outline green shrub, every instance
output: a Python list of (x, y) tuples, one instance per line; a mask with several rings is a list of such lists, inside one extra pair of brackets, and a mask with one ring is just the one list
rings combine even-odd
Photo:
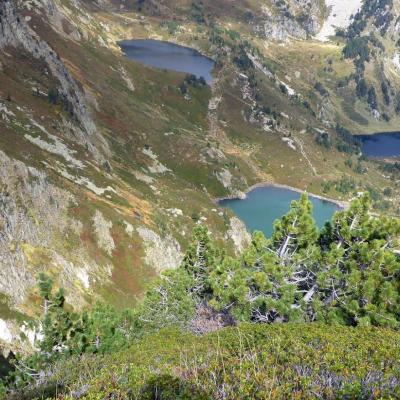
[[(39, 285), (45, 311), (42, 321), (43, 340), (39, 344), (39, 352), (26, 359), (19, 359), (10, 387), (30, 393), (27, 399), (43, 396), (51, 397), (57, 391), (80, 390), (78, 386), (89, 381), (90, 400), (108, 398), (190, 398), (261, 399), (274, 392), (273, 398), (309, 398), (312, 394), (319, 398), (386, 398), (400, 394), (399, 332), (371, 327), (400, 329), (400, 261), (396, 251), (399, 245), (400, 220), (371, 214), (371, 198), (377, 202), (381, 194), (367, 185), (369, 193), (352, 202), (349, 208), (336, 213), (322, 230), (318, 230), (312, 215), (312, 204), (306, 195), (293, 202), (288, 213), (275, 222), (272, 236), (268, 239), (260, 232), (255, 232), (249, 247), (238, 257), (229, 257), (204, 226), (197, 226), (182, 263), (177, 269), (165, 272), (149, 289), (142, 303), (134, 311), (120, 312), (101, 306), (88, 313), (74, 314), (64, 307), (63, 290), (54, 293), (51, 279), (40, 275)], [(252, 322), (237, 329), (220, 330), (213, 334), (199, 338), (184, 332), (202, 323), (209, 327), (198, 311), (206, 308), (219, 322), (211, 329), (199, 330), (204, 332), (241, 322)], [(353, 180), (344, 177), (337, 188), (346, 191), (353, 188)]]
[[(172, 329), (163, 330), (134, 343), (128, 348), (116, 354), (104, 356), (93, 356), (61, 361), (52, 367), (48, 381), (59, 387), (59, 398), (73, 400), (73, 394), (88, 388), (81, 399), (221, 399), (233, 400), (242, 399), (308, 399), (312, 398), (337, 399), (380, 399), (397, 398), (400, 394), (400, 333), (389, 330), (369, 327), (352, 328), (340, 326), (328, 326), (321, 324), (295, 324), (263, 325), (243, 324), (233, 328), (226, 328), (215, 333), (199, 337)], [(41, 398), (39, 389), (27, 388), (24, 399)], [(62, 398), (62, 392), (71, 394)], [(49, 398), (56, 398), (55, 392)]]

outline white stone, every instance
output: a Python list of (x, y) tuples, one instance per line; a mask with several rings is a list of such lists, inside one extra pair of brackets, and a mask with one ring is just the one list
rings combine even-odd
[(90, 287), (90, 282), (88, 272), (83, 268), (77, 268), (76, 273), (76, 275), (78, 278), (82, 283), (85, 289), (89, 289)]
[(320, 32), (316, 35), (316, 39), (323, 41), (329, 41), (329, 37), (335, 35), (336, 28), (347, 28), (350, 24), (351, 20), (351, 16), (355, 14), (360, 8), (363, 0), (325, 0), (327, 6), (330, 11), (329, 17), (325, 21)]
[(183, 211), (181, 209), (175, 208), (171, 208), (173, 209), (167, 209), (166, 211), (172, 215), (176, 217), (181, 216), (183, 216)]
[(129, 222), (125, 221), (124, 220), (125, 228), (125, 229), (127, 233), (130, 237), (132, 237), (134, 232), (134, 227)]
[(392, 62), (397, 72), (400, 72), (400, 53), (395, 53), (392, 59)]
[(11, 343), (13, 339), (13, 336), (5, 320), (0, 319), (0, 340), (1, 340), (7, 343)]
[(251, 242), (251, 236), (248, 232), (244, 223), (240, 219), (236, 217), (232, 217), (230, 220), (230, 228), (227, 232), (226, 237), (234, 242), (235, 246), (235, 252), (238, 254), (242, 253), (245, 249)]
[(142, 238), (145, 250), (145, 255), (144, 260), (148, 266), (152, 267), (159, 271), (167, 269), (177, 268), (180, 264), (183, 258), (179, 244), (172, 236), (169, 236), (162, 238), (156, 233), (148, 228), (144, 227), (138, 227), (137, 231), (141, 238)]
[(142, 152), (153, 160), (153, 164), (152, 165), (148, 167), (150, 172), (153, 173), (163, 173), (167, 172), (171, 170), (158, 161), (158, 157), (150, 148), (146, 148), (142, 150)]
[(105, 219), (102, 213), (98, 210), (96, 210), (95, 214), (92, 219), (93, 223), (94, 230), (96, 234), (98, 247), (102, 249), (110, 256), (115, 248), (115, 244), (110, 232), (112, 225), (111, 221)]
[(39, 331), (34, 330), (28, 327), (25, 324), (20, 327), (20, 330), (27, 338), (32, 347), (36, 348), (36, 344), (44, 339), (44, 335), (41, 331), (42, 327), (40, 327)]

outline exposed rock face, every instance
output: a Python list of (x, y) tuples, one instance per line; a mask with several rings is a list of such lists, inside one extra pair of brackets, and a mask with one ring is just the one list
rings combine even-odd
[(303, 0), (294, 0), (290, 6), (282, 2), (275, 2), (276, 6), (279, 10), (272, 10), (267, 6), (263, 6), (263, 13), (262, 22), (256, 25), (255, 30), (269, 40), (284, 41), (291, 37), (301, 39), (305, 39), (316, 34), (321, 28), (320, 23), (321, 9), (317, 2), (311, 2)]
[[(74, 198), (72, 194), (50, 183), (46, 174), (8, 157), (0, 151), (0, 292), (6, 295), (10, 301), (10, 306), (20, 308), (26, 300), (27, 296), (36, 284), (37, 272), (50, 270), (58, 275), (60, 282), (74, 298), (72, 304), (79, 308), (85, 303), (77, 287), (82, 289), (82, 294), (90, 287), (92, 282), (103, 282), (109, 279), (111, 269), (107, 266), (100, 266), (91, 261), (84, 248), (78, 242), (83, 224), (67, 215), (68, 205), (74, 202)], [(77, 242), (73, 252), (63, 250), (68, 240)]]
[(132, 81), (129, 77), (127, 72), (121, 64), (119, 70), (121, 77), (125, 83), (128, 89), (133, 92), (135, 91), (135, 87)]
[(177, 267), (181, 264), (183, 257), (179, 244), (173, 237), (169, 236), (162, 238), (153, 231), (145, 227), (140, 227), (136, 230), (144, 242), (145, 252), (144, 260), (148, 266), (152, 267), (160, 271)]
[[(2, 189), (0, 193), (0, 223), (1, 227), (0, 236), (0, 292), (7, 294), (13, 302), (17, 304), (22, 303), (27, 292), (35, 283), (35, 276), (29, 271), (28, 264), (29, 253), (32, 248), (48, 245), (52, 239), (54, 223), (62, 230), (66, 228), (65, 222), (59, 213), (61, 208), (65, 207), (71, 197), (70, 194), (53, 186), (48, 183), (44, 174), (31, 168), (28, 168), (22, 163), (11, 160), (4, 153), (0, 152), (0, 181)], [(47, 229), (43, 230), (38, 223), (39, 220), (48, 223)], [(33, 208), (37, 214), (32, 213)]]
[(218, 179), (224, 187), (224, 188), (228, 189), (231, 188), (232, 184), (232, 175), (230, 171), (227, 169), (225, 168), (216, 174)]
[(102, 213), (97, 209), (93, 218), (93, 224), (97, 239), (97, 243), (99, 247), (103, 250), (110, 256), (112, 255), (112, 252), (115, 248), (115, 244), (113, 239), (110, 233), (110, 229), (112, 228), (112, 222), (105, 219)]
[(302, 39), (306, 39), (308, 35), (313, 34), (315, 30), (316, 21), (311, 21), (308, 29), (299, 24), (291, 19), (284, 16), (280, 16), (276, 19), (271, 16), (266, 19), (262, 27), (257, 28), (268, 40), (284, 41), (291, 37)]
[[(82, 39), (83, 35), (77, 27), (70, 23), (66, 17), (60, 12), (57, 5), (54, 0), (37, 0), (40, 4), (48, 19), (53, 28), (55, 28), (62, 36), (78, 41)], [(79, 8), (79, 4), (75, 1), (74, 3), (75, 7)]]
[(235, 250), (237, 254), (242, 253), (251, 242), (251, 236), (248, 232), (243, 222), (237, 217), (230, 218), (230, 228), (227, 232), (227, 238), (232, 240), (235, 245)]
[(325, 2), (328, 8), (329, 12), (329, 16), (325, 21), (320, 31), (316, 37), (318, 40), (325, 41), (329, 40), (329, 36), (334, 36), (336, 29), (341, 28), (347, 28), (350, 23), (352, 15), (356, 14), (361, 5), (362, 1), (360, 0), (326, 0)]
[(0, 340), (5, 342), (7, 343), (11, 343), (13, 339), (13, 336), (5, 320), (0, 319)]
[(335, 124), (335, 118), (336, 116), (334, 107), (329, 97), (330, 96), (324, 96), (318, 106), (318, 119), (327, 127), (333, 127)]
[[(60, 92), (71, 105), (73, 110), (74, 115), (84, 131), (81, 136), (93, 153), (99, 157), (99, 155), (90, 137), (96, 135), (98, 140), (101, 138), (97, 133), (95, 124), (92, 119), (85, 98), (78, 85), (55, 51), (30, 28), (26, 21), (18, 15), (18, 11), (17, 0), (4, 0), (0, 5), (0, 49), (10, 46), (15, 47), (21, 46), (34, 57), (43, 59), (48, 66), (52, 74), (58, 79), (60, 86)], [(106, 149), (105, 141), (100, 139), (103, 149)]]

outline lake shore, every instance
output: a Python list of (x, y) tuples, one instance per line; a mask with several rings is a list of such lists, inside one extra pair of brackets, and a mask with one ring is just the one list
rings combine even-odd
[(354, 133), (351, 135), (357, 138), (357, 137), (361, 137), (366, 136), (364, 137), (371, 136), (388, 135), (392, 135), (399, 134), (400, 132), (399, 130), (395, 130), (381, 131), (381, 130), (377, 132), (368, 132), (358, 133)]
[(308, 192), (304, 190), (291, 186), (277, 183), (267, 182), (261, 182), (250, 186), (244, 193), (244, 198), (238, 195), (234, 195), (222, 197), (214, 199), (215, 203), (218, 204), (222, 201), (227, 200), (244, 200), (251, 191), (258, 188), (268, 187), (272, 187), (291, 190), (291, 191), (299, 193), (299, 194), (306, 193), (311, 197), (324, 201), (337, 205), (340, 209), (347, 209), (349, 206), (349, 202), (345, 201), (337, 200), (326, 197)]

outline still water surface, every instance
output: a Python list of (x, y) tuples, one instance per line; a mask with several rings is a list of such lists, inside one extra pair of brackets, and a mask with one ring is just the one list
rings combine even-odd
[(142, 63), (149, 66), (181, 72), (184, 72), (192, 74), (199, 78), (203, 77), (209, 85), (212, 83), (212, 71), (214, 67), (214, 61), (195, 50), (168, 42), (147, 39), (145, 40), (126, 40), (118, 43), (125, 54), (129, 59)]
[[(270, 186), (266, 186), (257, 188), (249, 192), (246, 199), (242, 200), (236, 199), (222, 200), (219, 205), (232, 209), (235, 213), (246, 225), (249, 231), (261, 230), (268, 237), (272, 234), (274, 221), (287, 213), (291, 202), (299, 199), (300, 195), (299, 193), (289, 189)], [(314, 209), (314, 217), (319, 227), (322, 227), (326, 221), (330, 220), (333, 214), (340, 209), (336, 204), (310, 196)]]
[(380, 133), (372, 135), (362, 135), (356, 136), (361, 140), (362, 144), (362, 153), (367, 156), (374, 157), (395, 157), (400, 156), (400, 132), (394, 132), (392, 133)]

